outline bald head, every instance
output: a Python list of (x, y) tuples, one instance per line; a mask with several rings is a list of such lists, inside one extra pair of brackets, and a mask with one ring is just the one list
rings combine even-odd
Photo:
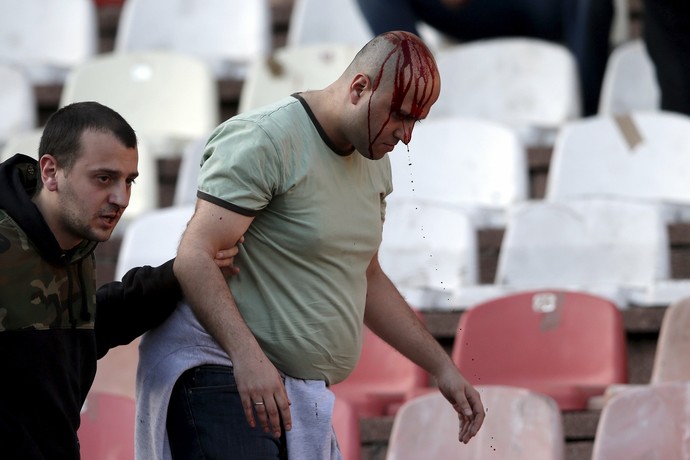
[[(347, 80), (358, 74), (363, 74), (369, 77), (373, 91), (393, 89), (392, 109), (397, 111), (408, 93), (413, 92), (415, 112), (421, 112), (423, 108), (427, 106), (433, 96), (438, 93), (440, 86), (439, 74), (433, 54), (418, 36), (404, 31), (391, 31), (377, 36), (364, 46), (357, 54), (342, 76)], [(414, 117), (419, 113), (412, 113)]]

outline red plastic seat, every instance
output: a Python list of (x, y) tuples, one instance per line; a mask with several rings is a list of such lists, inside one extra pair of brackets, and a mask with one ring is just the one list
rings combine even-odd
[(512, 294), (482, 303), (463, 313), (460, 320), (452, 352), (452, 359), (463, 373), (474, 385), (506, 385), (526, 388), (546, 394), (554, 398), (562, 410), (586, 410), (590, 397), (602, 396), (608, 384), (627, 383), (627, 347), (622, 315), (616, 305), (608, 300), (588, 293), (558, 290), (539, 290)]
[(81, 460), (134, 460), (135, 399), (123, 396), (105, 393), (91, 392), (87, 397), (81, 416), (81, 425), (78, 432), (81, 448)]
[(429, 377), (425, 370), (413, 363), (365, 327), (361, 356), (357, 366), (347, 379), (331, 387), (337, 398), (346, 400), (353, 404), (360, 417), (370, 417), (394, 414), (403, 402), (429, 387)]
[(481, 386), (477, 387), (487, 412), (484, 423), (475, 438), (465, 445), (458, 441), (459, 425), (458, 415), (447, 400), (437, 391), (406, 402), (400, 409), (395, 417), (388, 446), (386, 460), (418, 460), (423, 459), (446, 460), (497, 460), (501, 459), (520, 460), (565, 460), (565, 449), (561, 413), (555, 401), (550, 397), (521, 388), (498, 386)]
[(359, 423), (359, 418), (353, 405), (345, 400), (336, 398), (334, 408), (333, 425), (341, 452), (343, 460), (361, 460), (361, 443)]
[(593, 447), (592, 460), (633, 460), (656, 459), (686, 459), (690, 450), (690, 439), (687, 435), (687, 428), (690, 424), (690, 382), (675, 382), (649, 385), (623, 391), (612, 398), (604, 407), (598, 424)]

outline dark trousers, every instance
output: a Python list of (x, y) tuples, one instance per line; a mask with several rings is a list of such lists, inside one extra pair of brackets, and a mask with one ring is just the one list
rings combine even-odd
[(690, 115), (690, 4), (685, 0), (644, 0), (644, 23), (643, 36), (649, 54), (654, 66), (661, 93), (661, 106), (663, 110), (678, 112)]
[(173, 460), (264, 460), (287, 459), (287, 449), (284, 428), (280, 438), (276, 438), (270, 433), (265, 433), (258, 423), (256, 428), (251, 428), (246, 420), (231, 366), (205, 365), (188, 370), (177, 381), (171, 396), (167, 417), (167, 431)]

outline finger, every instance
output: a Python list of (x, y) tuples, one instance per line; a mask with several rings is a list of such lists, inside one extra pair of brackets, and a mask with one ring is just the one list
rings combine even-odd
[(256, 421), (254, 415), (254, 409), (252, 401), (250, 397), (246, 396), (241, 393), (241, 399), (244, 412), (248, 423), (250, 427), (255, 428), (256, 426)]
[(269, 404), (266, 403), (262, 397), (258, 396), (252, 399), (252, 403), (255, 415), (258, 420), (259, 425), (262, 427), (263, 431), (267, 433), (271, 431), (271, 427), (267, 413), (267, 408)]
[(292, 427), (291, 415), (290, 408), (290, 402), (286, 395), (281, 395), (278, 397), (276, 397), (276, 403), (280, 418), (286, 431), (290, 431)]

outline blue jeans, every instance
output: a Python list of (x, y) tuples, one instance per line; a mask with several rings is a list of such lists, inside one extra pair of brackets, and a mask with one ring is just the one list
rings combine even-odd
[(251, 428), (246, 420), (231, 366), (203, 365), (186, 371), (178, 380), (172, 392), (167, 417), (167, 431), (173, 460), (225, 459), (230, 460), (250, 460), (287, 459), (287, 451), (284, 427), (280, 438), (276, 438), (270, 433), (265, 433), (261, 427)]

